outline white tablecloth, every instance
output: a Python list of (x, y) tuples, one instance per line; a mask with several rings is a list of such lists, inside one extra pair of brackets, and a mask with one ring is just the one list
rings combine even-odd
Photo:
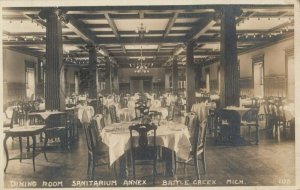
[(202, 103), (193, 104), (192, 109), (191, 107), (191, 111), (197, 113), (199, 120), (202, 121), (207, 119), (209, 113), (209, 109), (213, 109), (216, 108), (216, 104), (214, 103), (208, 103), (200, 102)]
[(224, 108), (228, 110), (233, 110), (238, 112), (238, 114), (239, 112), (241, 119), (244, 114), (245, 113), (252, 108), (239, 107), (231, 106), (227, 106), (229, 107)]
[(63, 114), (66, 112), (54, 111), (46, 111), (44, 112), (37, 112), (27, 114), (30, 116), (36, 115), (40, 115), (45, 121), (50, 115)]
[[(167, 122), (166, 124), (158, 127), (156, 137), (156, 143), (158, 146), (162, 146), (170, 149), (176, 152), (176, 155), (180, 158), (184, 160), (188, 159), (191, 148), (191, 144), (189, 140), (190, 137), (188, 129), (185, 125), (179, 123), (171, 122)], [(129, 122), (124, 122), (122, 123), (117, 123), (106, 127), (102, 130), (101, 134), (102, 140), (109, 148), (109, 156), (110, 164), (112, 164), (122, 156), (126, 151), (130, 149), (130, 133), (128, 127), (133, 123)], [(153, 137), (152, 139), (148, 137), (150, 145), (153, 141)], [(134, 137), (138, 135), (137, 133), (133, 133)]]
[[(94, 108), (91, 106), (81, 106), (83, 107), (79, 107), (77, 111), (77, 112), (74, 113), (78, 115), (77, 116), (81, 123), (83, 122), (87, 122), (87, 123), (91, 120), (95, 113)], [(83, 117), (83, 114), (86, 110), (86, 117), (87, 118)]]
[(135, 118), (135, 109), (131, 108), (122, 108), (124, 109), (119, 109), (117, 113), (120, 120), (121, 121), (130, 121)]
[(148, 110), (153, 111), (161, 112), (162, 114), (162, 119), (166, 119), (168, 115), (168, 109), (167, 108), (159, 107), (150, 107), (150, 109)]

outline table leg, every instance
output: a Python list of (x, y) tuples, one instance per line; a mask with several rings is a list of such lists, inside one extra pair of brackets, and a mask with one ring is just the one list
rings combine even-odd
[(3, 141), (4, 148), (6, 157), (6, 164), (4, 170), (5, 173), (8, 165), (9, 157), (7, 145), (7, 140), (9, 137), (9, 135), (5, 135), (5, 137)]
[(35, 171), (35, 155), (36, 141), (36, 137), (34, 134), (32, 137), (33, 143), (32, 154), (33, 168), (34, 173)]
[(30, 152), (30, 140), (28, 135), (27, 138), (27, 152)]
[(165, 148), (163, 148), (165, 161), (165, 175), (168, 177), (173, 177), (174, 175), (174, 168), (173, 170), (174, 162), (175, 162), (174, 159), (174, 154), (172, 150)]
[(256, 125), (256, 145), (260, 144), (259, 143), (259, 127), (260, 126)]
[(20, 163), (22, 160), (22, 137), (19, 137), (19, 141), (20, 155)]

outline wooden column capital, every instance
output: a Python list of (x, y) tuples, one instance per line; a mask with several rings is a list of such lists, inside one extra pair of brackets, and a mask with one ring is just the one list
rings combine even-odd
[(69, 21), (69, 16), (65, 13), (66, 12), (58, 8), (46, 8), (41, 11), (40, 11), (38, 15), (41, 19), (46, 20), (50, 19), (52, 17), (56, 17), (61, 21), (65, 23), (68, 23)]
[(215, 20), (220, 19), (227, 14), (229, 14), (233, 16), (237, 16), (235, 17), (241, 16), (243, 12), (241, 8), (239, 6), (235, 5), (223, 5), (223, 6), (216, 9), (215, 10)]

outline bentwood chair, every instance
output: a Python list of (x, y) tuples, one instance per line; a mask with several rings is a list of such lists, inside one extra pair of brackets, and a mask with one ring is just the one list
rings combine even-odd
[(259, 142), (259, 134), (258, 113), (258, 109), (252, 108), (251, 109), (247, 111), (243, 114), (241, 122), (241, 126), (247, 126), (248, 128), (249, 143), (251, 143), (251, 141), (253, 138), (251, 136), (251, 128), (255, 128), (255, 137), (254, 139), (257, 146)]
[[(108, 147), (103, 143), (98, 131), (97, 124), (95, 120), (91, 120), (89, 124), (84, 123), (86, 124), (83, 125), (85, 134), (88, 151), (88, 161), (87, 174), (92, 181), (94, 178), (95, 173), (95, 169), (97, 166), (101, 166), (105, 165), (109, 167), (109, 159)], [(114, 162), (113, 166), (114, 172), (115, 177), (117, 177), (116, 165)], [(104, 163), (103, 160), (107, 160)], [(90, 172), (90, 168), (91, 170), (92, 168), (91, 173)]]
[[(157, 149), (158, 151), (156, 144), (156, 133), (157, 127), (156, 125), (152, 123), (153, 124), (138, 124), (129, 126), (130, 134), (130, 146), (131, 160), (133, 176), (134, 180), (136, 176), (135, 173), (136, 162), (142, 162), (141, 165), (150, 165), (148, 164), (152, 162), (153, 172), (153, 183), (155, 183), (156, 170), (157, 158)], [(138, 133), (137, 139), (136, 136), (133, 136), (134, 131)], [(149, 141), (154, 143), (150, 145)], [(151, 133), (151, 136), (147, 136), (150, 135)], [(152, 140), (149, 139), (152, 138)]]
[[(199, 180), (200, 179), (199, 168), (199, 162), (197, 161), (201, 160), (203, 172), (204, 176), (206, 173), (205, 150), (206, 135), (207, 121), (200, 122), (196, 114), (194, 113), (188, 113), (190, 114), (186, 117), (189, 117), (189, 123), (188, 125), (191, 137), (190, 140), (192, 144), (192, 149), (190, 153), (188, 161), (184, 161), (178, 160), (176, 156), (175, 157), (175, 175), (177, 171), (177, 163), (185, 164), (184, 165), (184, 170), (186, 167), (186, 165), (190, 165), (194, 166), (195, 171), (197, 179)], [(194, 161), (193, 162), (193, 163), (190, 162)]]

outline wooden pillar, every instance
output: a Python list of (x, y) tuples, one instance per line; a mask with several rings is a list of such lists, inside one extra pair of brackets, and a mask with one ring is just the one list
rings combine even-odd
[(198, 63), (200, 64), (195, 65), (195, 72), (196, 70), (195, 79), (195, 89), (198, 90), (201, 88), (202, 71), (203, 69), (203, 63)]
[(173, 86), (172, 91), (174, 95), (177, 95), (178, 93), (178, 62), (177, 57), (175, 57), (173, 58), (172, 73), (172, 84)]
[(221, 54), (220, 75), (221, 73), (220, 82), (220, 107), (233, 106), (239, 106), (239, 98), (240, 94), (239, 81), (239, 71), (237, 57), (237, 43), (236, 26), (236, 22), (235, 17), (241, 14), (241, 10), (237, 7), (233, 6), (224, 6), (221, 11)]
[(89, 85), (89, 98), (93, 99), (97, 98), (97, 64), (97, 50), (95, 46), (93, 45), (88, 45), (87, 47), (89, 51)]
[(63, 58), (63, 54), (62, 31), (62, 25), (59, 17), (61, 14), (61, 10), (54, 8), (50, 8), (42, 11), (38, 14), (41, 18), (46, 19), (46, 73), (45, 96), (45, 106), (46, 110), (58, 110), (65, 111), (65, 88)]
[(105, 89), (106, 89), (105, 91), (110, 94), (112, 93), (111, 82), (111, 64), (109, 60), (109, 58), (104, 59), (106, 60), (105, 67), (106, 71), (105, 69), (106, 74), (105, 77), (106, 75), (105, 82)]
[(194, 46), (194, 43), (191, 42), (187, 44), (186, 53), (186, 81), (187, 85), (186, 90), (186, 99), (187, 97), (186, 106), (186, 111), (188, 112), (192, 111), (191, 110), (192, 105), (195, 103), (195, 73), (194, 58), (194, 54), (193, 50)]

